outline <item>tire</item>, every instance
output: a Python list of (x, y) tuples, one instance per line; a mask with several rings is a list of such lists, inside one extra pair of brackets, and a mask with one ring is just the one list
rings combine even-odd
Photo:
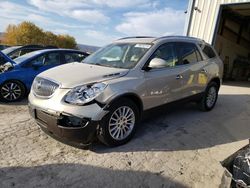
[(17, 81), (5, 81), (0, 87), (0, 99), (5, 102), (13, 102), (22, 100), (24, 98), (25, 94), (26, 91), (24, 86), (21, 82)]
[(202, 98), (199, 103), (200, 104), (198, 104), (201, 111), (209, 111), (213, 109), (216, 103), (218, 97), (218, 93), (219, 87), (217, 83), (215, 82), (210, 82), (207, 87)]
[(128, 99), (124, 98), (122, 98), (111, 104), (110, 108), (110, 112), (101, 120), (100, 125), (97, 136), (100, 141), (106, 145), (111, 147), (116, 146), (122, 145), (128, 142), (133, 136), (136, 130), (136, 127), (138, 123), (139, 119), (139, 112), (138, 108), (135, 104), (135, 103)]

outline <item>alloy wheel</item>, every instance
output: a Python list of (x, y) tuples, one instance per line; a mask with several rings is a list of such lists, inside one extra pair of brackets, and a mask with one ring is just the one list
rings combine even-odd
[(135, 115), (134, 111), (129, 107), (127, 106), (123, 106), (121, 107), (120, 107), (116, 110), (113, 113), (110, 118), (109, 123), (108, 129), (110, 134), (113, 139), (118, 140), (123, 140), (129, 136), (133, 130), (133, 129), (135, 125)]
[(210, 108), (215, 104), (217, 95), (217, 89), (213, 86), (209, 88), (206, 99), (206, 103), (209, 108)]
[(22, 93), (22, 91), (20, 85), (14, 82), (7, 82), (9, 83), (5, 83), (1, 88), (1, 95), (3, 98), (4, 99), (8, 101), (13, 101), (17, 100), (21, 97)]

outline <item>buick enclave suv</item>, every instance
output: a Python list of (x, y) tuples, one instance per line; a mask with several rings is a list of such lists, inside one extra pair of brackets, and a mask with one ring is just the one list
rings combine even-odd
[(201, 40), (195, 38), (176, 36), (168, 36), (159, 38), (147, 37), (132, 37), (120, 39), (109, 45), (99, 50), (85, 59), (80, 63), (73, 63), (60, 66), (49, 70), (42, 73), (35, 78), (29, 97), (29, 104), (30, 112), (38, 124), (44, 131), (60, 140), (76, 143), (89, 144), (96, 135), (104, 144), (111, 146), (115, 146), (123, 144), (129, 141), (135, 133), (136, 127), (144, 111), (162, 105), (183, 99), (196, 100), (203, 111), (209, 111), (215, 106), (221, 82), (223, 68), (223, 64), (214, 49), (208, 44)]

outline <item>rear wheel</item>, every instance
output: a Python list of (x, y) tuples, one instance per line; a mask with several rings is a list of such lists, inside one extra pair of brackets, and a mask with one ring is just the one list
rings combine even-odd
[(4, 83), (0, 86), (0, 97), (3, 101), (7, 102), (11, 102), (18, 101), (24, 98), (25, 94), (25, 88), (21, 82), (17, 81), (8, 81)]
[(218, 97), (218, 93), (219, 87), (217, 83), (216, 82), (213, 82), (209, 83), (203, 96), (199, 103), (199, 108), (203, 111), (209, 111), (213, 109), (216, 103)]
[(127, 99), (121, 99), (110, 106), (110, 112), (101, 120), (100, 125), (100, 129), (98, 135), (99, 140), (105, 144), (109, 146), (116, 146), (124, 144), (128, 142), (133, 136), (134, 135), (139, 118), (139, 113), (138, 108), (131, 100)]

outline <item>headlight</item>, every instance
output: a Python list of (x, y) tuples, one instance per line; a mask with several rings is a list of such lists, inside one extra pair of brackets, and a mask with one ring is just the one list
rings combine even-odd
[(82, 105), (91, 101), (97, 97), (106, 87), (107, 85), (103, 83), (95, 83), (97, 84), (89, 85), (78, 86), (73, 89), (68, 93), (67, 94), (65, 98), (65, 102), (72, 103), (70, 104)]

